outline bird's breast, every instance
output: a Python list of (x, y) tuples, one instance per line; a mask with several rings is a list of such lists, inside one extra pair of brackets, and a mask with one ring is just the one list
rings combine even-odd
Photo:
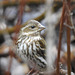
[[(41, 48), (40, 47), (39, 40), (43, 39), (39, 37), (34, 37), (36, 38), (32, 37), (28, 37), (26, 38), (21, 38), (18, 42), (18, 46), (17, 44), (18, 48), (19, 49), (17, 49), (22, 58), (24, 58), (26, 61), (29, 60), (35, 61), (37, 64), (38, 65), (41, 67), (45, 67), (46, 61), (41, 55), (36, 52), (41, 51), (40, 50)], [(40, 53), (41, 52), (39, 52), (39, 53)]]
[(26, 54), (24, 55), (29, 55), (30, 54), (31, 56), (34, 51), (35, 53), (37, 49), (36, 45), (36, 41), (40, 40), (41, 39), (38, 35), (37, 37), (30, 37), (22, 38), (24, 37), (20, 38), (19, 39), (17, 42), (18, 43), (17, 46), (18, 50), (17, 48), (18, 51), (23, 51), (21, 52)]

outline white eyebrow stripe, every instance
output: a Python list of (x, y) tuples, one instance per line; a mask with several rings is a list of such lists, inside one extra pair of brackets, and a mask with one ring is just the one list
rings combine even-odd
[(26, 28), (30, 26), (32, 26), (32, 24), (29, 24), (24, 27), (20, 29), (22, 30), (22, 31)]

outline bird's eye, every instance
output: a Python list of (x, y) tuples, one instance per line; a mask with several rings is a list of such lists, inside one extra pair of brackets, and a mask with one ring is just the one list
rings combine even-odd
[(36, 27), (35, 26), (31, 26), (32, 29)]

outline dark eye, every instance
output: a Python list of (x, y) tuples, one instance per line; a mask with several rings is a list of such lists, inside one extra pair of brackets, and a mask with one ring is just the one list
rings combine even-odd
[(36, 27), (35, 26), (31, 26), (32, 29)]

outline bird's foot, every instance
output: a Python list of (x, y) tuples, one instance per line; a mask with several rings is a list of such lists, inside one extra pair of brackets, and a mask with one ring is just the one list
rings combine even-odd
[(30, 70), (27, 74), (28, 75), (38, 75), (38, 73), (39, 71), (34, 70), (34, 68)]

